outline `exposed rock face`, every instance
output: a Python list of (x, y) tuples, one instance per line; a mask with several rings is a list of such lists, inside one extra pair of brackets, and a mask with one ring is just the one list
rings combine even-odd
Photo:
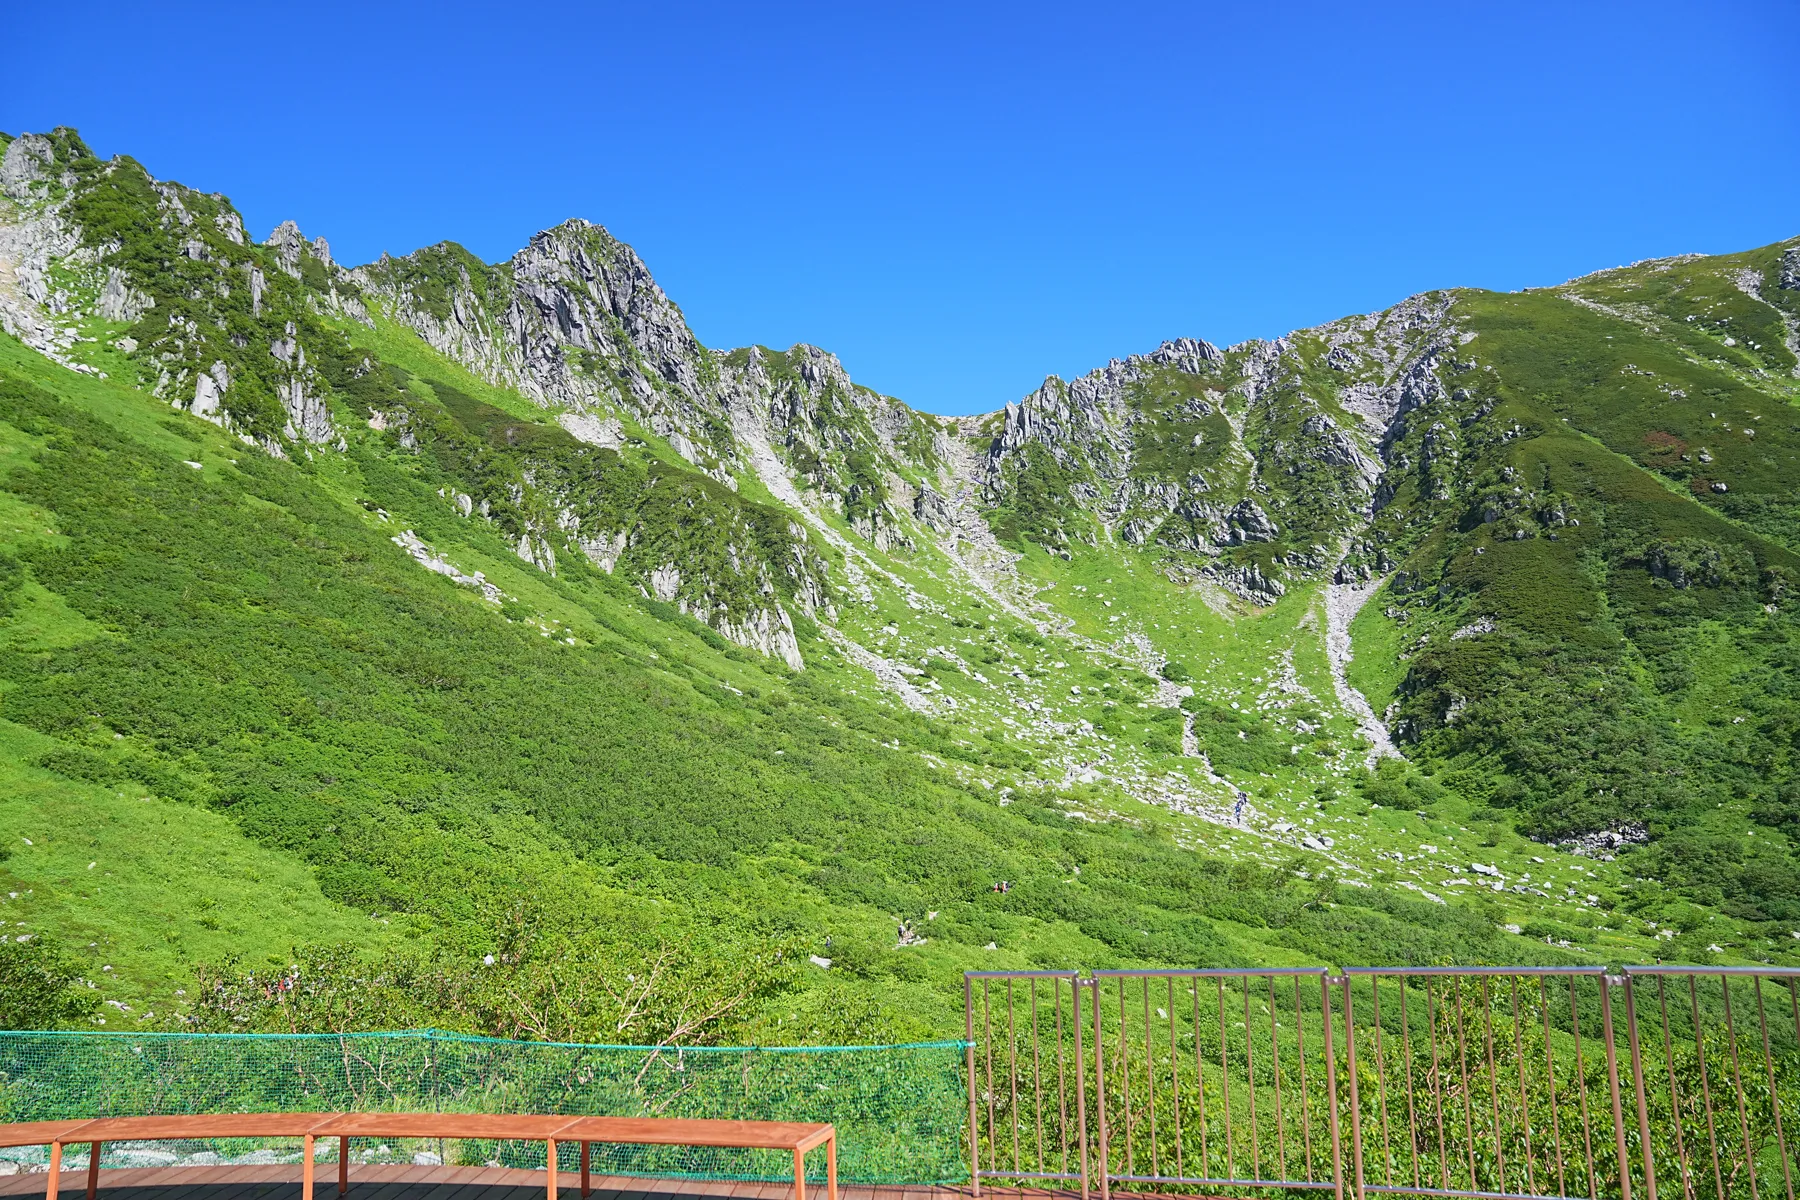
[(97, 314), (107, 321), (135, 322), (144, 311), (153, 306), (153, 300), (130, 285), (124, 272), (116, 266), (109, 266), (106, 272), (106, 277), (97, 307)]
[(1222, 361), (1223, 355), (1218, 348), (1204, 341), (1186, 337), (1165, 342), (1155, 351), (1146, 357), (1147, 361), (1155, 364), (1173, 366), (1192, 374), (1204, 373), (1205, 364)]
[[(326, 239), (322, 237), (307, 240), (295, 222), (288, 220), (278, 225), (264, 244), (274, 251), (277, 266), (294, 280), (308, 285), (307, 296), (315, 310), (342, 315), (366, 325), (372, 325), (357, 282), (350, 273), (333, 260)], [(252, 291), (253, 308), (260, 314), (262, 294), (267, 290), (260, 269), (252, 266), (248, 283)]]
[(716, 366), (636, 254), (598, 226), (576, 219), (539, 234), (503, 267), (488, 267), (449, 243), (398, 260), (387, 257), (352, 274), (359, 284), (434, 347), (496, 384), (512, 387), (537, 403), (580, 411), (617, 406), (677, 447), (692, 462), (717, 471), (719, 454), (701, 404), (716, 383)]
[(1800, 246), (1785, 250), (1780, 260), (1778, 284), (1782, 289), (1800, 290)]
[(71, 258), (80, 248), (80, 235), (62, 220), (61, 205), (50, 199), (48, 184), (59, 178), (56, 146), (50, 137), (27, 133), (8, 144), (0, 161), (0, 190), (14, 204), (0, 207), (0, 326), (31, 348), (74, 370), (90, 370), (68, 356), (76, 335), (72, 321), (60, 320), (52, 307), (51, 263)]
[(188, 408), (194, 415), (210, 420), (218, 420), (221, 412), (221, 399), (230, 385), (229, 369), (224, 362), (215, 362), (208, 371), (196, 373), (194, 394)]
[(922, 523), (936, 532), (948, 532), (955, 525), (955, 513), (948, 499), (934, 490), (928, 484), (920, 487), (914, 499), (914, 515)]
[(1457, 344), (1457, 332), (1450, 321), (1452, 299), (1448, 293), (1429, 293), (1410, 298), (1384, 312), (1342, 320), (1322, 328), (1330, 347), (1325, 360), (1339, 370), (1358, 370), (1374, 377), (1348, 383), (1339, 394), (1339, 404), (1363, 420), (1375, 436), (1386, 439), (1398, 418), (1444, 394), (1435, 370), (1438, 358)]
[(13, 200), (28, 200), (33, 198), (34, 186), (47, 181), (51, 178), (56, 160), (54, 148), (50, 138), (37, 134), (24, 134), (7, 145), (4, 158), (0, 158), (0, 190)]
[(616, 449), (624, 444), (623, 426), (615, 419), (606, 419), (583, 413), (563, 413), (558, 418), (558, 423), (568, 432), (582, 442), (601, 448)]
[(308, 364), (304, 348), (300, 345), (294, 322), (288, 322), (283, 336), (271, 343), (270, 354), (286, 368), (286, 379), (277, 384), (277, 394), (287, 415), (285, 436), (313, 443), (323, 443), (331, 440), (335, 433), (328, 407), (322, 395), (321, 382)]
[[(983, 423), (995, 427), (982, 477), (985, 501), (1002, 508), (1028, 465), (1028, 448), (1042, 449), (1062, 471), (1066, 511), (1090, 513), (1099, 533), (1132, 545), (1158, 544), (1187, 554), (1210, 556), (1229, 546), (1289, 540), (1291, 551), (1274, 559), (1287, 571), (1328, 571), (1331, 545), (1347, 542), (1379, 505), (1383, 442), (1406, 413), (1443, 396), (1438, 359), (1456, 343), (1447, 296), (1418, 297), (1388, 312), (1270, 341), (1251, 341), (1225, 351), (1183, 338), (1146, 355), (1119, 360), (1068, 385), (1056, 378)], [(1234, 571), (1230, 582), (1246, 595), (1272, 596), (1278, 583), (1263, 566), (1253, 581)], [(1328, 400), (1306, 372), (1318, 358), (1346, 378)]]
[(1226, 520), (1232, 544), (1237, 545), (1252, 542), (1269, 542), (1274, 540), (1280, 532), (1255, 501), (1247, 498), (1231, 510)]
[(1208, 574), (1226, 588), (1246, 600), (1259, 605), (1271, 604), (1285, 594), (1286, 589), (1280, 581), (1266, 576), (1255, 563), (1240, 565), (1221, 564), (1209, 569)]

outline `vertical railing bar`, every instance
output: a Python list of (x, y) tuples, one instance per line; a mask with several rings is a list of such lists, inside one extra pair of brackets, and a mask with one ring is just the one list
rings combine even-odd
[(1303, 1157), (1307, 1182), (1314, 1182), (1312, 1144), (1310, 1134), (1310, 1124), (1304, 1039), (1304, 1027), (1300, 986), (1301, 976), (1294, 975), (1295, 1026), (1299, 1064), (1299, 1083), (1302, 1113), (1302, 1133)]
[(1555, 1062), (1553, 1053), (1548, 1012), (1547, 989), (1544, 976), (1540, 975), (1538, 979), (1540, 998), (1540, 1013), (1542, 1024), (1550, 1102), (1554, 1156), (1556, 1164), (1558, 1182), (1557, 1195), (1567, 1195), (1564, 1156), (1560, 1135), (1559, 1104), (1556, 1091)]
[(1473, 1132), (1472, 1112), (1474, 1097), (1469, 1078), (1467, 1061), (1465, 1020), (1463, 1008), (1461, 977), (1452, 977), (1450, 984), (1454, 994), (1459, 1069), (1465, 1122), (1466, 1154), (1471, 1190), (1480, 1190), (1475, 1159), (1475, 1140)]
[(1776, 1086), (1761, 983), (1762, 976), (1752, 976), (1754, 986), (1772, 1110), (1783, 1169), (1784, 1181), (1787, 1200), (1793, 1200), (1792, 1170), (1785, 1142), (1785, 1138), (1780, 1113), (1780, 1105)]
[(1161, 1176), (1157, 1109), (1155, 1104), (1156, 1078), (1153, 1057), (1151, 1011), (1149, 994), (1150, 978), (1146, 975), (1142, 980), (1142, 992), (1146, 1059), (1143, 1072), (1146, 1084), (1150, 1130), (1150, 1149), (1153, 1175)]
[(1363, 1200), (1366, 1187), (1361, 1129), (1360, 1101), (1353, 1004), (1353, 979), (1347, 972), (1343, 977), (1344, 996), (1343, 1003), (1345, 1026), (1345, 1050), (1350, 1094), (1349, 1103), (1351, 1117), (1352, 1179), (1354, 1200)]
[(1235, 1178), (1235, 1148), (1231, 1117), (1231, 1103), (1230, 1099), (1231, 1081), (1228, 1065), (1225, 1013), (1224, 978), (1218, 979), (1218, 1024), (1219, 1028), (1221, 1073), (1228, 1177)]
[[(1784, 983), (1789, 992), (1791, 1012), (1794, 1028), (1795, 1043), (1800, 1046), (1800, 979), (1788, 978)], [(1779, 1103), (1773, 1096), (1771, 1101)]]
[(1481, 988), (1484, 1022), (1484, 1031), (1492, 1113), (1493, 1113), (1495, 1149), (1498, 1175), (1495, 1190), (1505, 1191), (1506, 1170), (1503, 1145), (1504, 1145), (1497, 1091), (1497, 1070), (1494, 1054), (1494, 1043), (1491, 1016), (1491, 995), (1489, 979), (1482, 977)]
[(1061, 999), (1062, 979), (1052, 978), (1055, 1031), (1057, 1090), (1059, 1113), (1057, 1128), (1057, 1140), (1059, 1151), (1059, 1172), (1066, 1175), (1068, 1171), (1068, 1140), (1067, 1089), (1065, 1073), (1065, 1051)]
[(973, 1007), (973, 979), (965, 973), (965, 1058), (968, 1081), (970, 1157), (972, 1194), (977, 1198), (980, 1194), (980, 1174), (978, 1096), (976, 1073)]
[[(1335, 1200), (1344, 1200), (1344, 1187), (1340, 1125), (1339, 1121), (1337, 1080), (1330, 999), (1331, 978), (1327, 973), (1320, 976), (1324, 1042), (1325, 1065), (1328, 1087), (1329, 1134), (1333, 1150), (1333, 1179)], [(1348, 983), (1346, 978), (1346, 996), (1348, 996)]]
[(1515, 1059), (1518, 1076), (1521, 1120), (1523, 1124), (1525, 1153), (1524, 1154), (1528, 1193), (1536, 1194), (1532, 1136), (1532, 1128), (1526, 1088), (1525, 1059), (1519, 1004), (1519, 976), (1510, 977), (1511, 993), (1511, 1006), (1515, 1037)]
[(1275, 1095), (1274, 1106), (1278, 1148), (1278, 1177), (1285, 1179), (1287, 1175), (1287, 1162), (1285, 1154), (1285, 1129), (1283, 1116), (1281, 1068), (1279, 1054), (1278, 1017), (1279, 1010), (1275, 996), (1275, 978), (1271, 974), (1267, 979), (1268, 1004), (1271, 1020), (1271, 1048)]
[(1715, 1196), (1722, 1199), (1725, 1195), (1722, 1179), (1722, 1169), (1717, 1140), (1714, 1110), (1710, 1094), (1709, 1070), (1705, 1050), (1702, 1021), (1697, 999), (1697, 973), (1689, 973), (1691, 1012), (1702, 1084), (1704, 1107), (1707, 1121), (1708, 1137), (1715, 1178)]
[(1443, 1119), (1442, 1081), (1435, 1020), (1435, 1000), (1431, 978), (1427, 977), (1425, 986), (1427, 1002), (1429, 1044), (1431, 1049), (1434, 1110), (1438, 1136), (1440, 1174), (1443, 1190), (1450, 1190), (1448, 1163), (1449, 1157)]
[(1622, 976), (1621, 987), (1626, 998), (1628, 1042), (1631, 1057), (1645, 1186), (1647, 1200), (1657, 1200), (1654, 1150), (1651, 1140), (1642, 1060), (1641, 1047), (1635, 1012), (1636, 981), (1631, 975)]
[(1249, 1126), (1253, 1168), (1256, 1178), (1261, 1178), (1259, 1127), (1257, 1118), (1253, 1060), (1253, 1041), (1250, 1010), (1251, 980), (1247, 977), (1241, 981), (1244, 1000), (1244, 1027), (1246, 1031), (1246, 1053), (1245, 1057), (1248, 1092)]
[(1020, 1158), (1020, 1119), (1018, 1109), (1018, 1080), (1017, 1047), (1014, 1012), (1014, 980), (1010, 977), (1006, 981), (1008, 1048), (1008, 1074), (1010, 1103), (1009, 1126), (1015, 1176), (1021, 1171)]
[(1100, 980), (1095, 979), (1090, 982), (1093, 989), (1094, 1035), (1093, 1043), (1096, 1069), (1095, 1108), (1098, 1125), (1098, 1137), (1097, 1154), (1102, 1200), (1110, 1200), (1110, 1150), (1109, 1127), (1107, 1117), (1104, 1062), (1103, 1009), (1102, 985)]
[(1171, 1104), (1174, 1124), (1174, 1141), (1176, 1161), (1176, 1177), (1185, 1176), (1183, 1147), (1179, 1069), (1180, 1059), (1177, 1044), (1174, 975), (1167, 978), (1167, 1021), (1169, 1029), (1169, 1036), (1172, 1094)]
[[(1589, 1178), (1589, 1197), (1599, 1197), (1597, 1174), (1591, 1136), (1591, 1114), (1585, 1084), (1585, 1067), (1582, 1040), (1579, 1027), (1579, 1007), (1574, 977), (1570, 976), (1569, 981), (1572, 1027), (1575, 1041), (1578, 1091), (1584, 1139), (1584, 1157)], [(1603, 997), (1605, 984), (1601, 982)]]
[(1035, 977), (1028, 980), (1031, 995), (1030, 1016), (1032, 1043), (1034, 1114), (1036, 1162), (1036, 1169), (1041, 1172), (1045, 1169), (1043, 1149), (1043, 1111), (1040, 1042), (1038, 1026), (1038, 982)]
[(988, 1116), (989, 1172), (998, 1170), (997, 1151), (998, 1138), (995, 1094), (993, 1082), (992, 1012), (991, 981), (984, 980), (983, 989), (984, 1019), (984, 1039), (986, 1063), (986, 1089), (988, 1105)]
[(1128, 1036), (1126, 1014), (1126, 993), (1128, 985), (1125, 978), (1117, 980), (1119, 1007), (1119, 1070), (1124, 1114), (1126, 1174), (1135, 1174), (1134, 1123), (1129, 1064)]
[(1693, 1200), (1692, 1170), (1687, 1158), (1682, 1124), (1681, 1095), (1674, 1068), (1672, 1041), (1668, 1015), (1664, 977), (1659, 974), (1656, 978), (1658, 1004), (1662, 1026), (1674, 1137), (1676, 1146), (1678, 1167), (1682, 1181), (1685, 1200)]
[(1199, 1174), (1204, 1177), (1210, 1169), (1208, 1151), (1208, 1125), (1205, 1107), (1205, 1091), (1201, 1043), (1198, 1036), (1199, 1024), (1199, 981), (1195, 979), (1189, 993), (1193, 997), (1191, 1009), (1191, 1028), (1193, 1033), (1196, 1083), (1201, 1162)]
[(1727, 1043), (1730, 1051), (1734, 1085), (1736, 1094), (1752, 1200), (1759, 1200), (1754, 1155), (1750, 1137), (1744, 1089), (1730, 1001), (1728, 976), (1721, 973), (1720, 977), (1724, 1002), (1724, 1011), (1727, 1033)]
[(1384, 1184), (1389, 1187), (1393, 1187), (1391, 1141), (1386, 1100), (1385, 1059), (1379, 1001), (1380, 976), (1375, 974), (1371, 977), (1378, 1092), (1378, 1099), (1384, 1168)]
[(1631, 1200), (1630, 1171), (1621, 1090), (1617, 1062), (1616, 1040), (1610, 995), (1612, 985), (1608, 976), (1602, 975), (1599, 979), (1606, 1064), (1615, 1136), (1615, 1151), (1621, 1176), (1620, 1183), (1623, 1200)]
[(1078, 1146), (1083, 1200), (1090, 1200), (1090, 1163), (1088, 1149), (1087, 1110), (1085, 1088), (1085, 1066), (1083, 1050), (1083, 1028), (1080, 1003), (1082, 979), (1076, 975), (1070, 977), (1071, 995), (1071, 1022), (1074, 1038), (1074, 1054), (1075, 1098), (1078, 1128)]
[(1407, 1107), (1413, 1183), (1415, 1190), (1421, 1187), (1419, 1140), (1414, 1099), (1414, 1074), (1410, 1044), (1410, 1026), (1406, 1002), (1407, 978), (1398, 979), (1401, 1011), (1402, 1041), (1402, 1053), (1407, 1092)]

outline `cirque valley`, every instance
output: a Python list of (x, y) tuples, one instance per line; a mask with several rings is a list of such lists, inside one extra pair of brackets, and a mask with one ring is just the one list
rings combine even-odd
[[(358, 1019), (572, 1039), (891, 1040), (953, 1031), (966, 967), (1409, 961), (1793, 961), (1800, 950), (1799, 497), (1800, 239), (1731, 256), (1658, 259), (1519, 294), (1448, 288), (1277, 339), (1224, 347), (1181, 336), (971, 418), (940, 418), (855, 383), (827, 350), (704, 347), (635, 253), (596, 224), (571, 219), (494, 265), (449, 242), (349, 269), (289, 222), (258, 243), (227, 199), (169, 183), (62, 130), (6, 140), (0, 207), (0, 607), (0, 884), (15, 950), (88, 980), (112, 1024), (332, 1025), (355, 993)], [(263, 1000), (245, 978), (294, 970), (302, 999)]]

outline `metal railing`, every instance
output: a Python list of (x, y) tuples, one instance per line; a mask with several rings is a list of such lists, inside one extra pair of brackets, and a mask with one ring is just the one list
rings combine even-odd
[(1250, 1195), (1277, 1192), (1459, 1197), (1469, 1200), (1657, 1200), (1659, 1193), (1684, 1200), (1794, 1198), (1793, 1117), (1800, 1104), (1800, 969), (1656, 966), (1610, 974), (1600, 967), (1387, 967), (1027, 972), (969, 972), (965, 978), (970, 1164), (975, 1192), (988, 1180), (1111, 1195), (1114, 1190)]

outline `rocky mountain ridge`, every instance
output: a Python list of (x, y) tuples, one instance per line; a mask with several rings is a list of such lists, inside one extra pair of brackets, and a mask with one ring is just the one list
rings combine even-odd
[[(506, 263), (484, 264), (452, 242), (350, 269), (288, 222), (258, 247), (226, 200), (155, 180), (129, 158), (100, 163), (68, 130), (9, 141), (0, 178), (7, 190), (5, 321), (16, 337), (82, 371), (133, 371), (150, 391), (281, 456), (326, 452), (365, 425), (405, 453), (428, 454), (461, 482), (444, 495), (461, 517), (496, 523), (521, 559), (552, 575), (575, 555), (739, 643), (803, 667), (801, 622), (824, 621), (837, 644), (843, 602), (874, 608), (888, 590), (919, 612), (931, 606), (908, 572), (946, 578), (1050, 632), (1069, 625), (1018, 564), (1098, 553), (1126, 555), (1181, 588), (1215, 588), (1258, 609), (1325, 583), (1347, 588), (1393, 576), (1382, 611), (1401, 615), (1427, 595), (1446, 621), (1504, 632), (1491, 580), (1463, 580), (1454, 565), (1478, 537), (1566, 545), (1610, 503), (1623, 478), (1581, 485), (1539, 452), (1574, 421), (1641, 477), (1691, 489), (1682, 518), (1723, 537), (1721, 520), (1757, 530), (1751, 575), (1781, 574), (1796, 528), (1776, 478), (1723, 445), (1691, 446), (1653, 406), (1693, 405), (1699, 393), (1740, 404), (1793, 371), (1794, 247), (1774, 247), (1742, 260), (1666, 259), (1508, 298), (1460, 290), (1423, 293), (1382, 311), (1223, 349), (1185, 337), (1038, 390), (983, 417), (939, 419), (855, 383), (832, 355), (815, 347), (707, 349), (637, 255), (599, 226), (577, 219), (541, 233)], [(1582, 312), (1619, 323), (1726, 386), (1678, 385), (1640, 360), (1616, 368), (1622, 393), (1656, 379), (1652, 403), (1605, 422), (1542, 402), (1541, 367), (1517, 329), (1544, 343)], [(1401, 738), (1417, 744), (1468, 720), (1469, 684), (1445, 687), (1407, 651), (1407, 684), (1382, 704)], [(525, 406), (498, 409), (443, 372), (421, 376), (357, 345), (390, 329), (406, 330), (442, 359)], [(1609, 544), (1606, 556), (1661, 580), (1696, 578), (1680, 552), (1656, 545)], [(1725, 288), (1701, 310), (1657, 291), (1682, 270), (1689, 289)]]
[[(1307, 921), (1346, 946), (1399, 911), (1414, 931), (1457, 925), (1557, 948), (1681, 935), (1764, 955), (1800, 921), (1800, 605), (1799, 389), (1800, 245), (1653, 261), (1522, 293), (1434, 290), (1377, 312), (1226, 348), (1179, 338), (973, 417), (942, 419), (860, 385), (822, 348), (706, 348), (636, 254), (599, 226), (572, 220), (492, 265), (449, 243), (351, 268), (291, 222), (256, 243), (226, 199), (156, 179), (128, 157), (102, 162), (68, 130), (0, 140), (1, 439), (20, 466), (2, 481), (27, 507), (0, 552), (0, 654), (9, 723), (56, 740), (62, 776), (212, 797), (284, 854), (299, 845), (329, 895), (364, 916), (440, 886), (414, 868), (497, 813), (541, 812), (620, 880), (667, 852), (662, 896), (772, 896), (762, 918), (785, 930), (814, 902), (923, 928), (931, 911), (957, 912), (957, 966), (1076, 961), (1009, 936), (1000, 909), (1027, 902), (1126, 960), (1231, 960), (1193, 901), (1264, 931), (1245, 960), (1322, 944)], [(1219, 885), (1179, 884), (1170, 921), (1078, 900), (1097, 874), (1085, 830), (1130, 844), (1114, 875), (1135, 890), (1172, 862)], [(974, 827), (1011, 830), (1030, 853), (969, 864)], [(969, 812), (921, 884), (940, 814)], [(1603, 845), (1619, 862), (1569, 865), (1551, 847)], [(389, 830), (417, 820), (423, 854), (382, 849)], [(445, 878), (515, 857), (492, 840)], [(138, 674), (97, 695), (122, 654)], [(219, 687), (247, 668), (263, 673), (221, 702)], [(139, 699), (183, 695), (180, 721)], [(648, 805), (635, 784), (672, 764)], [(362, 850), (337, 844), (366, 811)]]
[[(773, 465), (755, 450), (766, 443), (808, 503), (835, 511), (879, 551), (901, 549), (970, 520), (953, 512), (951, 458), (974, 452), (978, 487), (965, 499), (1010, 542), (1039, 539), (1066, 554), (1069, 537), (1158, 546), (1176, 573), (1213, 579), (1250, 601), (1271, 602), (1296, 575), (1366, 575), (1371, 565), (1342, 558), (1383, 493), (1381, 460), (1396, 420), (1443, 389), (1436, 373), (1449, 299), (1411, 300), (1383, 314), (1225, 351), (1187, 337), (1112, 363), (1069, 383), (1051, 377), (1036, 392), (985, 417), (946, 422), (855, 384), (832, 355), (809, 346), (715, 352), (702, 346), (637, 255), (601, 228), (577, 219), (539, 234), (506, 264), (485, 265), (451, 242), (348, 270), (288, 221), (261, 248), (245, 245), (241, 221), (223, 200), (154, 181), (127, 158), (100, 165), (69, 134), (19, 137), (7, 147), (5, 188), (32, 219), (8, 224), (26, 280), (42, 280), (52, 261), (73, 277), (53, 305), (40, 284), (7, 307), (8, 328), (36, 347), (61, 354), (45, 309), (133, 324), (118, 348), (157, 375), (150, 388), (198, 415), (232, 424), (277, 454), (285, 443), (324, 445), (335, 437), (321, 364), (322, 318), (371, 323), (371, 308), (415, 331), (427, 344), (480, 377), (554, 411), (574, 437), (602, 449), (622, 445), (628, 426), (662, 440), (682, 459), (729, 489)], [(122, 240), (80, 225), (83, 198), (119, 187), (121, 177), (155, 195), (155, 252), (121, 258)], [(139, 329), (159, 276), (140, 267), (157, 253), (190, 276), (182, 308)], [(1342, 377), (1336, 389), (1300, 386), (1311, 361), (1296, 347), (1323, 337), (1325, 365)], [(541, 559), (555, 528), (520, 529), (522, 552)], [(340, 389), (357, 375), (357, 363), (335, 363)], [(285, 278), (271, 284), (268, 257)]]

